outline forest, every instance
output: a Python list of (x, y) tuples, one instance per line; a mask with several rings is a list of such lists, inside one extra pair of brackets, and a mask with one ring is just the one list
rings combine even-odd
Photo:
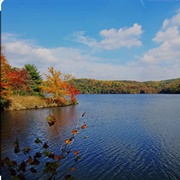
[(78, 89), (81, 94), (162, 94), (180, 94), (180, 77), (176, 79), (165, 80), (159, 81), (148, 81), (144, 82), (132, 81), (125, 81), (127, 80), (121, 81), (106, 81), (91, 79), (75, 79), (70, 83), (74, 85), (74, 87)]

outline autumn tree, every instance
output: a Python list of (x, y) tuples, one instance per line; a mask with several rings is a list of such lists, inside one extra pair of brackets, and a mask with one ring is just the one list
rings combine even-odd
[(144, 82), (132, 81), (123, 80), (125, 81), (106, 81), (90, 79), (84, 79), (75, 79), (72, 84), (81, 92), (79, 93), (85, 94), (89, 93), (90, 94), (98, 94), (96, 93), (107, 94), (109, 93), (114, 94), (149, 94), (168, 93), (179, 94), (180, 92), (180, 78), (167, 80), (161, 81), (148, 81)]
[(14, 94), (20, 95), (20, 93), (24, 93), (26, 94), (31, 91), (31, 85), (33, 85), (33, 81), (32, 81), (31, 77), (28, 72), (25, 68), (12, 68), (8, 74), (10, 81), (11, 81), (10, 86), (10, 87)]
[(77, 103), (76, 96), (78, 94), (80, 94), (78, 90), (76, 88), (75, 89), (73, 85), (70, 85), (68, 89), (70, 96), (71, 102), (73, 103)]
[(75, 95), (79, 93), (73, 86), (69, 86), (68, 79), (69, 81), (69, 76), (61, 75), (63, 74), (59, 71), (55, 71), (53, 67), (49, 67), (48, 70), (50, 74), (44, 74), (46, 78), (46, 80), (42, 82), (43, 83), (39, 86), (44, 93), (51, 94), (52, 96), (52, 100), (55, 102), (61, 103), (65, 103), (67, 95), (68, 97), (69, 95), (72, 103), (76, 102), (76, 100)]
[(1, 58), (0, 60), (1, 60), (0, 64), (1, 72), (0, 76), (1, 75), (0, 89), (1, 95), (1, 102), (0, 100), (1, 107), (1, 109), (3, 105), (8, 102), (8, 98), (12, 93), (10, 89), (11, 81), (9, 77), (8, 76), (8, 75), (10, 71), (11, 67), (6, 59), (6, 58), (2, 52), (1, 54)]

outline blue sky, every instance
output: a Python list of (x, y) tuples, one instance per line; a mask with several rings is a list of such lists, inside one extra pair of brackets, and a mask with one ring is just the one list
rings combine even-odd
[(22, 67), (26, 64), (33, 64), (38, 68), (41, 73), (47, 73), (48, 67), (52, 66), (66, 74), (71, 74), (78, 78), (89, 78), (107, 80), (135, 80), (140, 81), (169, 79), (180, 77), (180, 0), (43, 0), (4, 0), (1, 7), (2, 15), (2, 34), (2, 44), (5, 48), (5, 54), (10, 64), (16, 67)]

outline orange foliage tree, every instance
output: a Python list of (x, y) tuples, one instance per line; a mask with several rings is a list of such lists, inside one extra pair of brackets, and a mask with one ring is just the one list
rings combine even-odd
[(61, 72), (59, 71), (55, 71), (53, 67), (49, 67), (48, 70), (50, 74), (44, 74), (46, 78), (46, 80), (42, 82), (42, 83), (40, 86), (41, 90), (45, 93), (53, 95), (52, 96), (52, 100), (55, 102), (61, 103), (65, 103), (67, 101), (66, 97), (69, 96), (70, 96), (71, 102), (74, 103), (76, 102), (75, 94), (79, 94), (78, 90), (74, 88), (75, 87), (69, 85), (68, 80), (70, 78), (66, 78), (69, 76), (65, 75), (63, 76)]
[(1, 80), (0, 84), (1, 100), (1, 104), (3, 104), (7, 101), (8, 97), (9, 96), (10, 96), (12, 92), (11, 91), (9, 87), (10, 87), (11, 83), (11, 81), (9, 77), (8, 76), (8, 75), (10, 71), (11, 67), (5, 57), (3, 53), (2, 52), (1, 57), (0, 61), (1, 60), (0, 64), (1, 70)]

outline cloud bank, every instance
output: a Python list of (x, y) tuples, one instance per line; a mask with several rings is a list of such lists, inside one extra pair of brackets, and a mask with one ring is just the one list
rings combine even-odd
[(157, 32), (155, 36), (152, 40), (156, 43), (160, 44), (158, 47), (151, 49), (145, 53), (141, 60), (143, 62), (151, 64), (168, 65), (177, 65), (179, 68), (180, 62), (180, 10), (177, 11), (177, 12), (172, 18), (166, 19), (163, 21), (161, 29)]
[[(5, 46), (5, 54), (10, 64), (16, 67), (22, 67), (26, 64), (33, 64), (38, 68), (41, 73), (47, 73), (48, 67), (53, 66), (56, 70), (60, 70), (62, 73), (74, 75), (77, 78), (89, 78), (105, 80), (136, 80), (140, 81), (155, 80), (160, 80), (180, 77), (180, 35), (180, 23), (179, 19), (180, 15), (180, 11), (179, 11), (171, 18), (165, 19), (160, 30), (157, 32), (152, 40), (156, 44), (155, 48), (150, 49), (141, 56), (137, 58), (132, 62), (127, 60), (127, 64), (113, 64), (111, 59), (104, 61), (104, 59), (92, 54), (87, 50), (69, 47), (65, 47), (47, 48), (37, 45), (34, 41), (21, 39), (17, 35), (4, 33), (2, 35), (2, 45)], [(142, 26), (135, 23), (132, 27), (116, 29), (112, 28), (108, 30), (105, 29), (100, 31), (99, 34), (102, 39), (98, 41), (97, 39), (91, 37), (85, 36), (83, 32), (79, 32), (74, 34), (73, 40), (84, 44), (93, 49), (94, 47), (100, 49), (103, 51), (108, 51), (118, 49), (119, 52), (123, 46), (129, 49), (134, 46), (143, 46), (143, 43), (139, 40), (142, 33)]]

